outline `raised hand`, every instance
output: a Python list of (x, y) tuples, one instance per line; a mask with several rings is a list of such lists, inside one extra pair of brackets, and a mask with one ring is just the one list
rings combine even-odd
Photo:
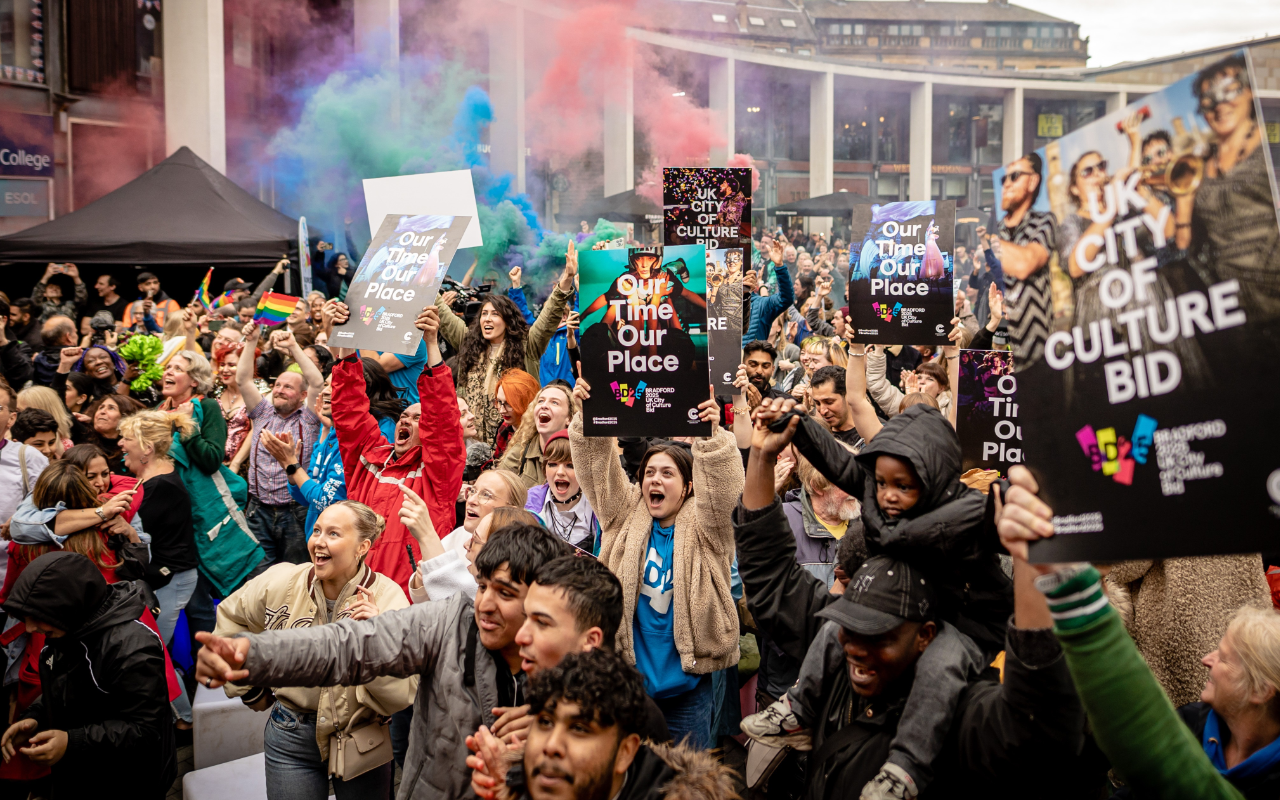
[(424, 340), (430, 341), (437, 337), (440, 326), (439, 310), (433, 305), (423, 308), (415, 321), (415, 327), (422, 331)]
[(513, 288), (521, 288), (522, 286), (521, 280), (522, 274), (522, 268), (519, 266), (515, 266), (509, 271), (508, 276)]
[(578, 378), (575, 383), (573, 394), (581, 403), (590, 398), (590, 386), (586, 380), (582, 378)]
[(322, 315), (331, 319), (335, 325), (345, 324), (349, 318), (350, 314), (349, 306), (339, 300), (327, 300), (322, 309)]
[(769, 426), (796, 408), (796, 401), (786, 398), (765, 399), (753, 413), (752, 449), (757, 449), (767, 457), (775, 457), (790, 444), (799, 423), (799, 417), (792, 418), (785, 429), (780, 432), (770, 431)]
[(370, 590), (362, 586), (357, 586), (356, 590), (358, 597), (357, 601), (347, 608), (351, 612), (350, 617), (354, 620), (365, 620), (377, 615), (379, 610)]
[(60, 360), (58, 372), (69, 372), (82, 355), (84, 351), (84, 348), (74, 347), (62, 348), (60, 355)]
[(291, 433), (286, 431), (277, 435), (268, 430), (263, 430), (261, 435), (260, 440), (270, 454), (282, 467), (286, 467), (295, 462), (296, 453)]
[(711, 398), (702, 402), (697, 407), (700, 420), (705, 423), (709, 422), (712, 426), (710, 436), (715, 436), (719, 430), (719, 421), (721, 413), (720, 407), (715, 399), (714, 388), (709, 386)]

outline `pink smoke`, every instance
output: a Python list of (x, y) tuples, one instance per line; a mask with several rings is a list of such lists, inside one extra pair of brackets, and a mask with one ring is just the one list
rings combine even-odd
[(737, 153), (730, 156), (727, 161), (726, 166), (730, 168), (748, 168), (752, 169), (752, 188), (753, 196), (759, 188), (761, 182), (761, 178), (759, 170), (755, 168), (754, 160), (749, 154), (741, 153)]

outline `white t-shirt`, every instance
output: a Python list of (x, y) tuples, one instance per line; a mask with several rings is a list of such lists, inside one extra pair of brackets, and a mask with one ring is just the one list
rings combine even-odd
[[(46, 457), (33, 447), (23, 445), (14, 441), (0, 439), (3, 445), (0, 449), (0, 522), (8, 523), (21, 502), (34, 488), (37, 479), (49, 462)], [(0, 582), (3, 582), (7, 569), (7, 550), (0, 550)], [(24, 491), (19, 454), (20, 450), (24, 454), (27, 467), (27, 479)]]
[(542, 518), (551, 532), (575, 547), (590, 551), (594, 543), (591, 522), (593, 511), (584, 494), (571, 510), (562, 512), (553, 501), (554, 495), (548, 490), (541, 513)]

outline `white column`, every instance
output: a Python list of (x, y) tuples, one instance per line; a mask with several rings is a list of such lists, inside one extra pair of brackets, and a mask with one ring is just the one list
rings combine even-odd
[(910, 96), (909, 180), (908, 199), (914, 201), (926, 201), (931, 199), (932, 166), (933, 108), (932, 82), (924, 82), (913, 87)]
[(377, 63), (387, 67), (395, 67), (399, 64), (400, 44), (400, 15), (399, 0), (354, 0), (354, 40), (356, 52), (373, 57)]
[(489, 91), (494, 117), (489, 129), (490, 149), (490, 166), (495, 174), (509, 173), (515, 176), (516, 192), (526, 192), (525, 50), (525, 12), (521, 6), (507, 9), (506, 19), (491, 24), (489, 28)]
[[(814, 74), (810, 80), (810, 132), (809, 165), (810, 196), (815, 197), (832, 193), (834, 189), (834, 75), (828, 72)], [(812, 217), (808, 220), (810, 232), (830, 233), (831, 217)]]
[(166, 153), (171, 154), (183, 145), (221, 172), (226, 172), (226, 138), (224, 60), (223, 0), (169, 0), (163, 12), (165, 119), (166, 129)]
[(1106, 96), (1106, 113), (1110, 114), (1123, 108), (1128, 104), (1127, 91), (1122, 91), (1111, 93)]
[(724, 145), (710, 148), (710, 167), (726, 167), (728, 157), (735, 152), (735, 61), (732, 57), (715, 60), (711, 66), (709, 76), (709, 103), (716, 132), (724, 139)]
[(1024, 90), (1020, 87), (1005, 90), (1003, 102), (1003, 164), (1008, 165), (1025, 154), (1023, 141), (1024, 123)]
[(604, 105), (603, 147), (604, 155), (604, 195), (609, 196), (633, 189), (635, 174), (634, 151), (634, 79), (631, 59), (628, 55), (619, 85), (607, 87)]

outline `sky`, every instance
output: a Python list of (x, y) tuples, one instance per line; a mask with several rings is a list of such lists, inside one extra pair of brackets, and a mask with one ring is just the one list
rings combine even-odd
[(1012, 0), (1015, 4), (1079, 23), (1082, 37), (1090, 37), (1088, 67), (1102, 67), (1125, 61), (1136, 61), (1237, 42), (1267, 35), (1280, 35), (1280, 4), (1274, 0), (1233, 0), (1229, 2), (1206, 2), (1202, 0)]

